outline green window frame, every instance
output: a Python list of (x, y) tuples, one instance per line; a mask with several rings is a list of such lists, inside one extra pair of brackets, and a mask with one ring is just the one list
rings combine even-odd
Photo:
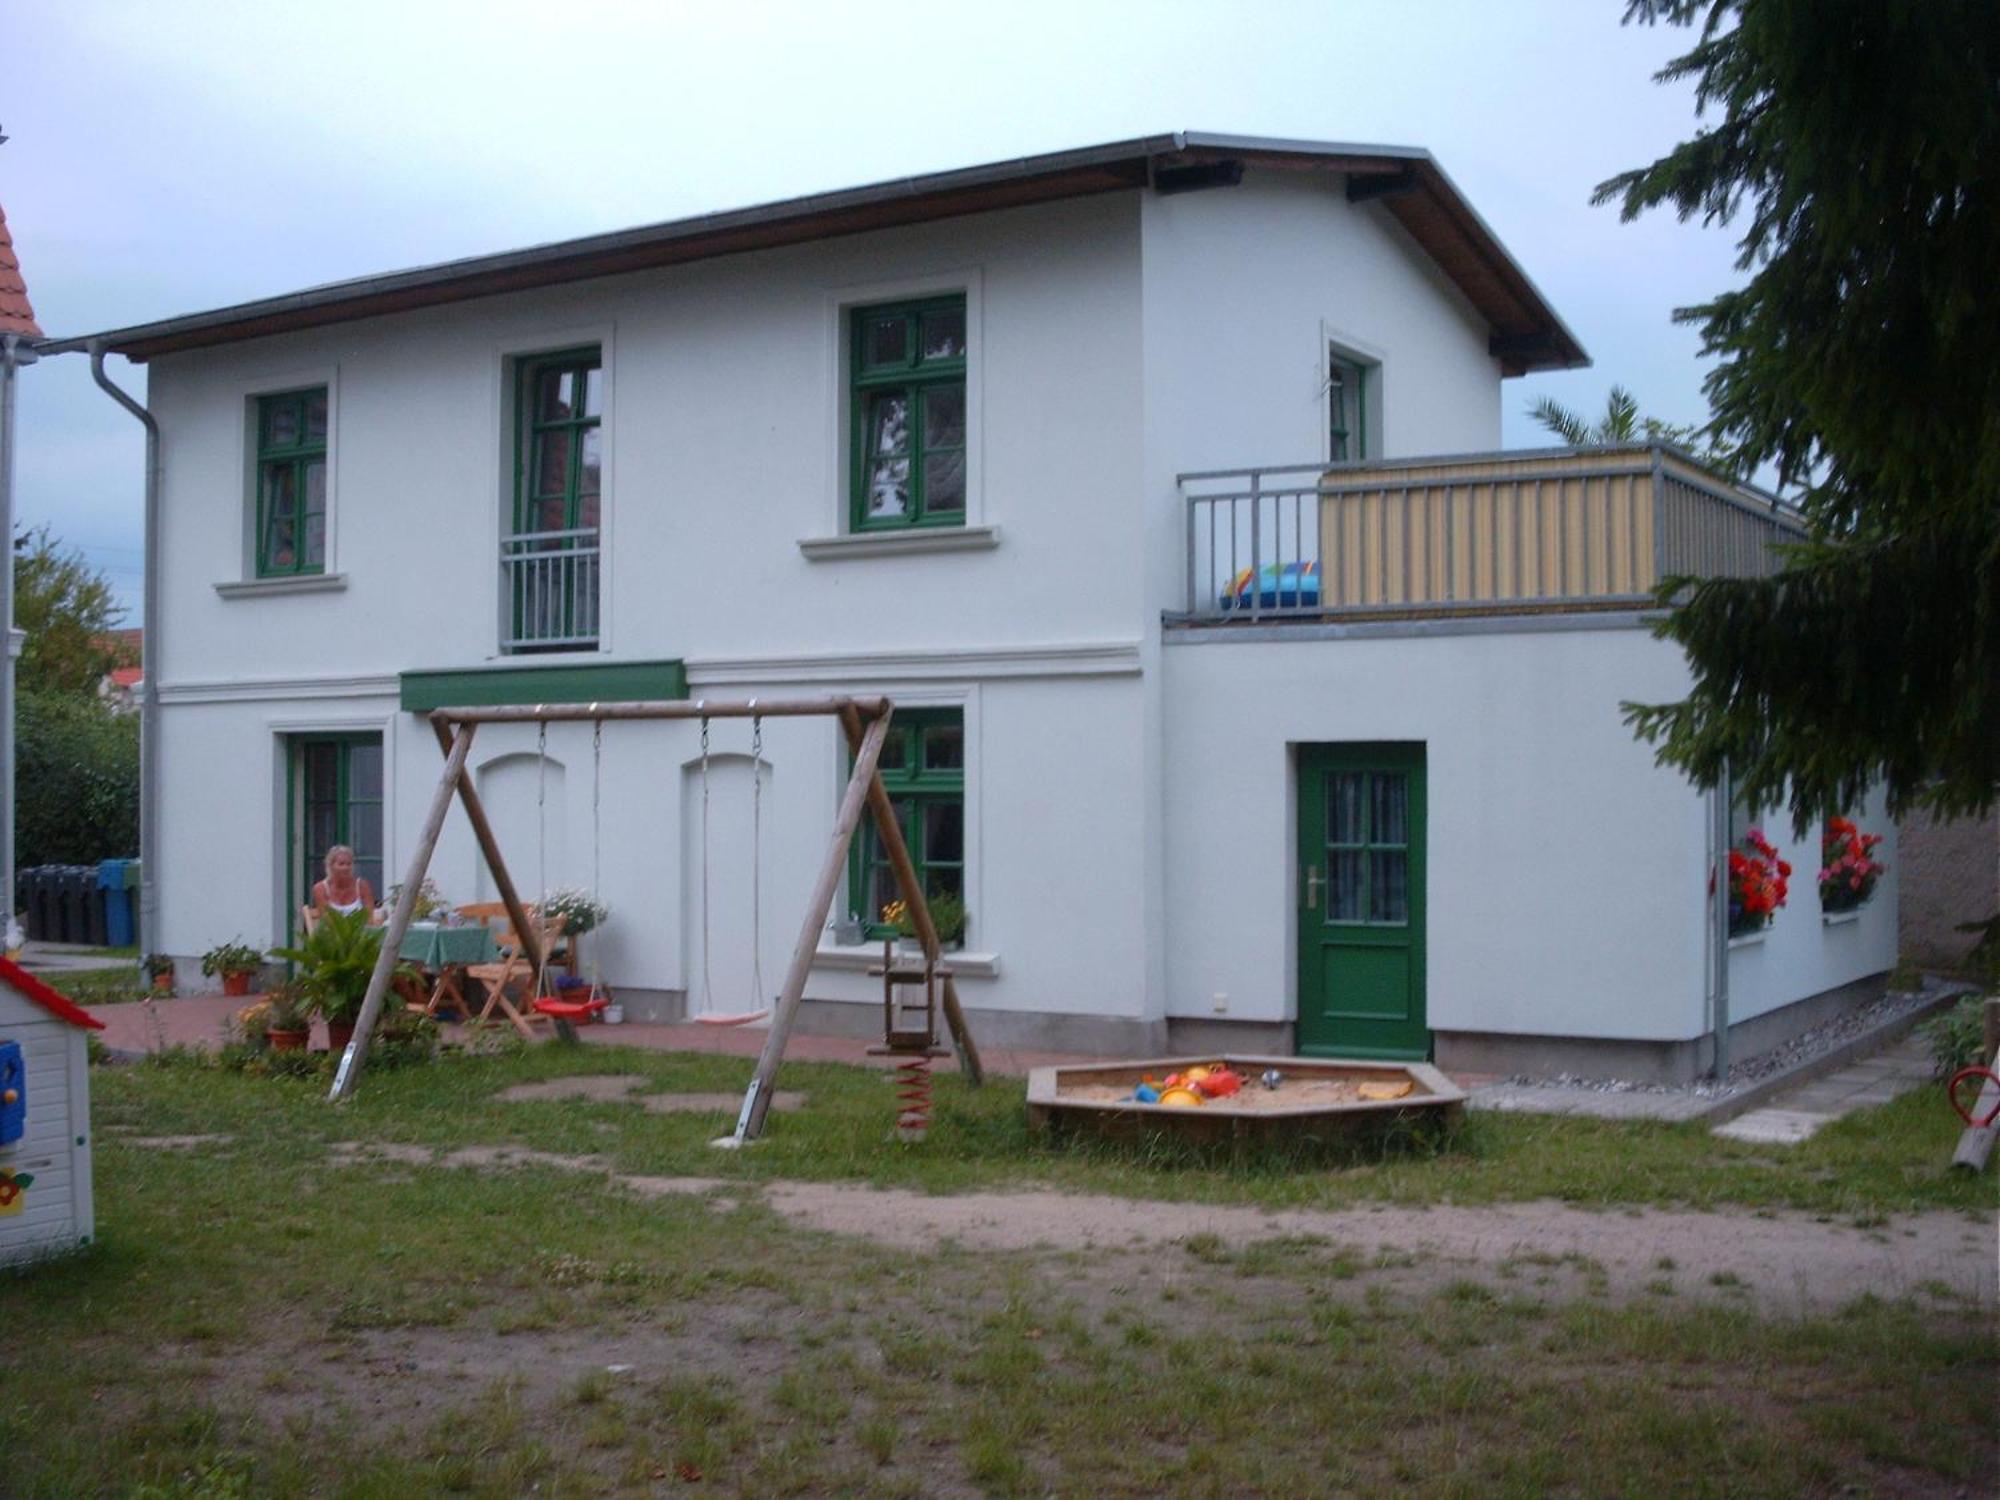
[(603, 427), (603, 367), (601, 347), (592, 345), (522, 358), (516, 361), (514, 399), (515, 464), (512, 528), (501, 549), (506, 570), (506, 652), (590, 649), (597, 644), (601, 532)]
[(327, 525), (327, 464), (329, 407), (327, 386), (320, 386), (256, 397), (255, 536), (256, 576), (283, 577), (324, 573)]
[(1329, 462), (1334, 463), (1365, 460), (1368, 456), (1366, 431), (1367, 423), (1366, 405), (1367, 367), (1342, 356), (1337, 349), (1329, 349), (1328, 365)]
[[(949, 894), (963, 901), (965, 872), (965, 763), (963, 710), (952, 708), (896, 711), (878, 770), (926, 895)], [(864, 818), (849, 849), (849, 911), (872, 940), (890, 936), (895, 929), (880, 919), (881, 907), (901, 894), (871, 819)]]
[(373, 733), (290, 736), (287, 759), (287, 849), (288, 927), (296, 925), (298, 909), (309, 901), (327, 848), (342, 843), (355, 849), (357, 874), (368, 881), (379, 899), (385, 898), (384, 797), (386, 766), (383, 736)]
[(857, 308), (850, 316), (850, 520), (853, 531), (965, 525), (967, 509), (967, 307), (963, 293)]

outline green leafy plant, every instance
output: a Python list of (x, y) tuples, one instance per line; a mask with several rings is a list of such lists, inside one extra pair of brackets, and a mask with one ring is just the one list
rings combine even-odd
[(262, 966), (263, 955), (259, 950), (237, 941), (232, 941), (216, 945), (205, 953), (201, 962), (201, 970), (204, 976), (212, 976), (253, 972)]
[(307, 1030), (310, 1024), (311, 1006), (296, 982), (276, 986), (261, 1000), (237, 1012), (231, 1029), (243, 1040), (253, 1046), (263, 1046), (272, 1031), (295, 1032)]
[(155, 953), (146, 956), (142, 961), (142, 967), (149, 980), (157, 980), (162, 977), (171, 978), (175, 971), (175, 961), (170, 955)]
[(1936, 1075), (1940, 1078), (1948, 1078), (1962, 1068), (1987, 1062), (1983, 1053), (1983, 996), (1962, 998), (1956, 1005), (1922, 1027), (1920, 1032), (1931, 1047)]
[(603, 924), (610, 915), (610, 907), (582, 888), (570, 887), (552, 891), (539, 906), (543, 919), (562, 918), (566, 935), (576, 936), (586, 933)]
[[(962, 941), (969, 919), (969, 912), (961, 899), (949, 893), (933, 892), (927, 896), (927, 905), (940, 941), (947, 944)], [(905, 903), (897, 900), (884, 908), (884, 918), (901, 936), (914, 937), (918, 931)]]
[[(425, 878), (419, 886), (412, 912), (412, 920), (424, 921), (452, 908), (452, 904), (442, 893), (433, 880)], [(392, 910), (399, 901), (403, 890), (403, 884), (399, 882), (390, 886), (384, 903)]]
[(326, 911), (300, 946), (271, 949), (271, 956), (296, 964), (300, 970), (297, 986), (314, 1011), (331, 1023), (350, 1024), (358, 1017), (381, 949), (384, 929), (370, 925), (365, 909), (349, 913)]

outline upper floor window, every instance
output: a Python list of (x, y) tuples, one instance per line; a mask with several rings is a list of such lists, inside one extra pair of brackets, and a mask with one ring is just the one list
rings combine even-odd
[(518, 365), (515, 399), (516, 465), (511, 532), (501, 545), (506, 592), (502, 644), (510, 651), (568, 650), (595, 647), (598, 636), (599, 534), (602, 487), (602, 372), (600, 351), (593, 347), (521, 360)]
[(256, 571), (261, 578), (323, 573), (325, 567), (327, 492), (328, 393), (326, 386), (257, 397), (256, 516)]
[(1329, 424), (1328, 460), (1332, 463), (1363, 460), (1368, 457), (1367, 446), (1366, 368), (1330, 348), (1327, 378)]
[(962, 294), (855, 309), (851, 326), (851, 523), (854, 530), (965, 523), (967, 490), (966, 299)]

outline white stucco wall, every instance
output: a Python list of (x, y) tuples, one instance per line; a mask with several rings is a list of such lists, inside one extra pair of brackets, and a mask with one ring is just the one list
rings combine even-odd
[(1656, 769), (1620, 719), (1619, 700), (1673, 696), (1685, 683), (1678, 653), (1637, 629), (1500, 632), (1174, 646), (1166, 650), (1168, 749), (1170, 1014), (1211, 1018), (1215, 992), (1228, 994), (1228, 1017), (1286, 1021), (1296, 1016), (1297, 840), (1291, 747), (1304, 743), (1377, 740), (1424, 743), (1428, 794), (1427, 1012), (1432, 1029), (1654, 1039), (1685, 1038), (1702, 1029), (1703, 801), (1676, 777)]
[(1767, 815), (1761, 825), (1765, 835), (1793, 867), (1787, 903), (1762, 933), (1732, 942), (1729, 952), (1729, 1010), (1733, 1022), (1750, 1020), (1802, 998), (1893, 969), (1897, 960), (1897, 917), (1900, 889), (1896, 826), (1887, 816), (1885, 798), (1878, 791), (1851, 815), (1863, 832), (1885, 836), (1875, 855), (1889, 867), (1869, 900), (1848, 920), (1824, 921), (1818, 896), (1819, 830), (1810, 828), (1802, 838), (1793, 833), (1788, 813)]

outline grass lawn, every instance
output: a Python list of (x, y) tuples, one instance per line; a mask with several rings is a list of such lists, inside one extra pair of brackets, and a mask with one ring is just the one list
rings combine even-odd
[(65, 996), (86, 1007), (137, 1001), (149, 993), (149, 987), (140, 974), (134, 961), (86, 969), (68, 969), (46, 976)]
[[(368, 1075), (354, 1103), (331, 1109), (315, 1082), (171, 1065), (94, 1069), (100, 1238), (90, 1254), (0, 1281), (0, 1490), (10, 1495), (352, 1496), (688, 1493), (1303, 1495), (1422, 1481), (1449, 1493), (1980, 1493), (2000, 1456), (1992, 1398), (2000, 1362), (1992, 1320), (1937, 1303), (1861, 1301), (1828, 1318), (1769, 1317), (1662, 1272), (1660, 1294), (1622, 1303), (1586, 1286), (1414, 1275), (1327, 1244), (1276, 1242), (1231, 1255), (1206, 1238), (1130, 1252), (910, 1252), (796, 1227), (763, 1205), (751, 1184), (773, 1178), (862, 1181), (935, 1191), (1028, 1184), (1151, 1198), (1285, 1205), (1521, 1199), (1789, 1207), (1864, 1219), (1921, 1207), (1992, 1216), (1995, 1188), (1944, 1175), (1952, 1133), (1926, 1095), (1855, 1118), (1781, 1158), (1678, 1128), (1476, 1115), (1440, 1154), (1390, 1146), (1317, 1166), (1188, 1164), (1165, 1151), (1050, 1150), (1026, 1136), (1018, 1083), (971, 1092), (944, 1078), (933, 1139), (916, 1150), (887, 1145), (888, 1085), (880, 1073), (825, 1064), (787, 1067), (783, 1083), (810, 1096), (752, 1152), (710, 1151), (719, 1116), (651, 1114), (628, 1102), (497, 1102), (501, 1087), (571, 1073), (635, 1072), (665, 1091), (734, 1091), (748, 1072), (743, 1060), (548, 1047)], [(626, 1172), (724, 1179), (715, 1192), (642, 1198), (589, 1174), (342, 1162), (332, 1144), (357, 1139), (448, 1146), (502, 1141), (606, 1159)], [(214, 1136), (178, 1150), (143, 1147), (144, 1137)]]

